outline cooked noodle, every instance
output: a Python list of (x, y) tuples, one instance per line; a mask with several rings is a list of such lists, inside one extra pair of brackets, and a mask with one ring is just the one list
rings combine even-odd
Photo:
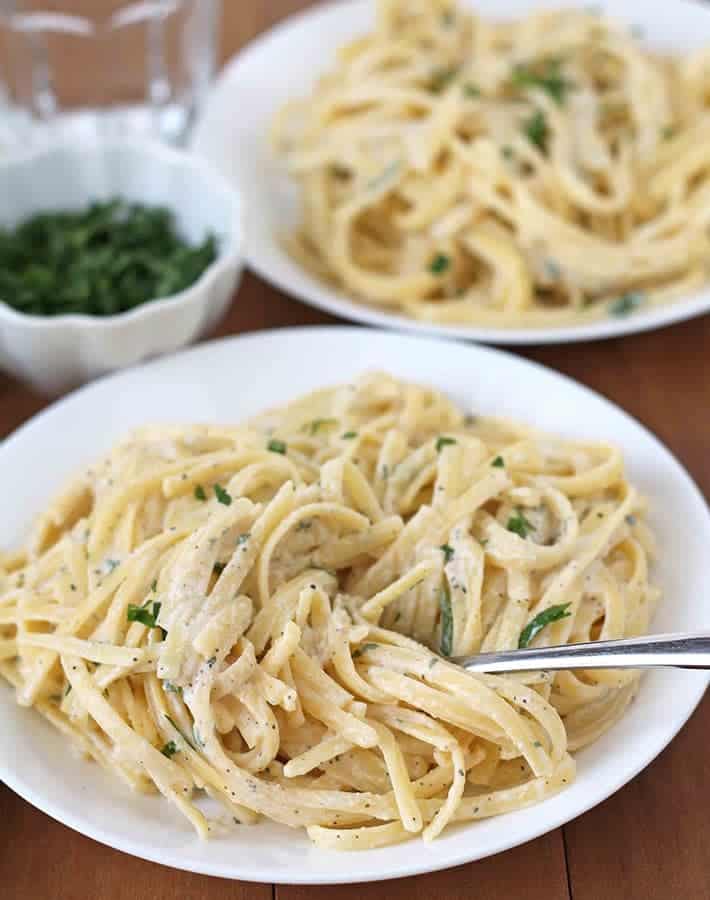
[(285, 243), (298, 262), (361, 301), (424, 321), (503, 327), (560, 326), (628, 315), (693, 291), (707, 283), (710, 254), (710, 51), (666, 58), (644, 47), (635, 31), (590, 11), (572, 10), (538, 13), (505, 23), (487, 21), (445, 0), (381, 0), (374, 30), (339, 50), (336, 64), (317, 83), (310, 95), (286, 105), (274, 121), (274, 145), (301, 189), (302, 225)]

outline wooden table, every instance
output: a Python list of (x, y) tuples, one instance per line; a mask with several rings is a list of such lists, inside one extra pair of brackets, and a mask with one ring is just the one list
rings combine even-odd
[[(436, 874), (367, 886), (367, 900), (436, 898), (494, 900), (710, 900), (710, 695), (669, 748), (636, 779), (603, 804), (560, 829), (516, 849), (482, 861)], [(5, 900), (250, 900), (324, 898), (342, 900), (360, 897), (362, 886), (315, 888), (237, 883), (175, 871), (124, 855), (79, 835), (43, 815), (0, 784), (0, 897)], [(707, 498), (710, 492), (710, 379), (706, 367), (710, 346), (710, 316), (658, 332), (594, 344), (525, 349), (519, 353), (568, 374), (612, 399), (654, 431), (689, 469)], [(328, 323), (335, 320), (280, 293), (248, 274), (218, 335), (289, 325)], [(297, 0), (225, 1), (222, 51), (225, 58), (270, 24), (307, 3)], [(46, 400), (16, 382), (0, 377), (0, 434), (4, 436), (46, 405)]]

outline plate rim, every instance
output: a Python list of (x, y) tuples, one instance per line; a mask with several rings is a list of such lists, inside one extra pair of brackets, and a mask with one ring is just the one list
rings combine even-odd
[[(308, 877), (305, 862), (303, 869), (287, 878), (270, 875), (266, 870), (236, 873), (233, 866), (206, 861), (181, 860), (173, 850), (167, 856), (138, 840), (132, 841), (115, 836), (104, 825), (98, 828), (86, 823), (80, 812), (69, 811), (49, 800), (13, 772), (0, 755), (0, 779), (13, 791), (42, 812), (85, 836), (120, 851), (159, 864), (201, 874), (254, 883), (289, 884), (338, 884), (375, 882), (439, 871), (488, 857), (520, 845), (555, 830), (603, 802), (632, 780), (665, 749), (685, 725), (705, 694), (710, 678), (709, 671), (705, 677), (698, 678), (695, 686), (688, 688), (687, 708), (671, 733), (665, 735), (660, 745), (652, 741), (645, 753), (638, 753), (630, 770), (619, 769), (619, 774), (601, 792), (586, 796), (571, 816), (564, 809), (557, 815), (547, 818), (541, 827), (536, 826), (506, 837), (503, 832), (494, 844), (494, 849), (479, 853), (472, 847), (450, 850), (445, 860), (415, 855), (405, 863), (389, 863), (385, 874), (375, 871), (378, 860), (372, 860), (370, 873), (352, 875), (345, 871), (337, 876)], [(82, 396), (127, 378), (145, 377), (153, 369), (172, 366), (188, 357), (209, 356), (216, 345), (255, 343), (277, 337), (285, 341), (298, 340), (300, 335), (326, 340), (334, 334), (362, 338), (363, 329), (353, 325), (315, 325), (268, 329), (224, 337), (199, 344), (181, 352), (147, 362), (128, 370), (107, 375), (66, 395), (31, 417), (11, 433), (0, 447), (0, 465), (7, 449), (22, 441), (37, 423), (52, 417)], [(688, 493), (688, 497), (706, 519), (710, 516), (706, 499), (690, 473), (670, 449), (643, 424), (617, 404), (595, 390), (552, 368), (505, 350), (478, 345), (461, 346), (467, 353), (535, 369), (590, 397), (640, 431), (666, 465), (673, 467)], [(447, 345), (446, 341), (437, 337), (381, 332), (385, 341)]]
[[(491, 328), (479, 325), (427, 323), (353, 299), (340, 290), (321, 282), (292, 260), (274, 241), (273, 245), (254, 244), (247, 231), (244, 249), (244, 262), (254, 273), (292, 299), (349, 321), (416, 334), (505, 346), (538, 346), (611, 339), (660, 329), (710, 313), (710, 281), (695, 293), (622, 318), (608, 318), (588, 324), (525, 328)], [(295, 28), (306, 26), (316, 28), (320, 20), (344, 8), (356, 9), (372, 6), (371, 0), (328, 0), (289, 14), (255, 36), (225, 62), (212, 85), (188, 143), (191, 151), (223, 170), (211, 147), (215, 140), (211, 123), (216, 117), (215, 110), (225, 105), (235, 90), (231, 85), (255, 57), (259, 57), (273, 40), (280, 40)], [(708, 37), (710, 41), (710, 7), (698, 0), (676, 0), (677, 5), (708, 13)], [(238, 189), (240, 179), (233, 172), (222, 172)], [(279, 267), (272, 270), (270, 258), (272, 249), (278, 257)], [(586, 6), (585, 0), (567, 0), (567, 6)], [(613, 15), (624, 18), (624, 8), (617, 8)], [(475, 0), (460, 0), (465, 5), (472, 5)], [(546, 6), (531, 0), (530, 6)], [(245, 211), (248, 224), (249, 209)]]

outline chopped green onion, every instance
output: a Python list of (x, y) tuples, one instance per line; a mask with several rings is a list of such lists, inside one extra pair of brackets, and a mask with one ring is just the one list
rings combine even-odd
[(494, 467), (501, 468), (505, 466), (504, 460), (502, 456), (498, 455), (494, 459), (491, 464)]
[(195, 499), (202, 501), (207, 501), (207, 496), (205, 491), (202, 485), (197, 485), (194, 490), (194, 495)]

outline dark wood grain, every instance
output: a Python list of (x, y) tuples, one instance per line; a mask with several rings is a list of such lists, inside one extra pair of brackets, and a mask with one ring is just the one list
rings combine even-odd
[[(0, 898), (11, 900), (123, 900), (265, 900), (275, 895), (281, 900), (327, 897), (331, 900), (349, 900), (367, 892), (368, 900), (427, 900), (433, 898), (495, 900), (710, 900), (710, 779), (707, 759), (710, 745), (710, 699), (706, 699), (682, 733), (656, 762), (608, 801), (562, 829), (496, 857), (440, 873), (376, 885), (320, 889), (241, 884), (174, 871), (125, 856), (66, 829), (0, 786)], [(524, 349), (519, 354), (552, 367), (601, 392), (652, 429), (684, 463), (707, 497), (710, 493), (710, 385), (707, 364), (710, 348), (710, 316), (653, 333), (605, 342)], [(293, 325), (327, 323), (335, 320), (288, 297), (247, 274), (218, 335)], [(290, 12), (310, 5), (302, 0), (261, 0), (256, 4), (226, 0), (220, 53), (225, 59), (255, 35)], [(5, 436), (45, 405), (46, 400), (11, 379), (0, 376), (0, 436)], [(413, 852), (427, 852), (414, 845)]]

